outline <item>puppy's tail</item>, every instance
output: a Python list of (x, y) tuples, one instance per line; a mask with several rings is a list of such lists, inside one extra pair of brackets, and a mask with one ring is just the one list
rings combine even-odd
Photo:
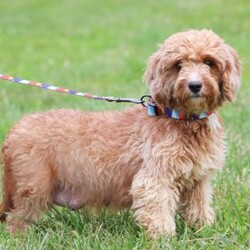
[(11, 184), (14, 184), (12, 175), (10, 167), (11, 160), (6, 157), (5, 159), (5, 157), (4, 150), (5, 152), (5, 148), (3, 145), (2, 152), (2, 153), (0, 157), (1, 161), (1, 164), (3, 164), (3, 168), (2, 191), (2, 201), (0, 205), (0, 222), (4, 222), (6, 220), (7, 214), (10, 210), (14, 208), (13, 206), (13, 202), (11, 198), (11, 192), (15, 187), (15, 186)]

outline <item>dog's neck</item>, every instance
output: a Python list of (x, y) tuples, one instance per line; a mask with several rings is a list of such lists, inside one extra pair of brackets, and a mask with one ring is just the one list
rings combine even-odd
[(146, 106), (147, 107), (147, 111), (149, 116), (164, 116), (175, 119), (182, 120), (196, 120), (203, 119), (211, 115), (214, 112), (208, 111), (204, 111), (198, 114), (196, 113), (186, 114), (176, 109), (172, 109), (168, 107), (166, 107), (163, 109), (154, 102), (153, 99), (150, 98), (150, 99)]

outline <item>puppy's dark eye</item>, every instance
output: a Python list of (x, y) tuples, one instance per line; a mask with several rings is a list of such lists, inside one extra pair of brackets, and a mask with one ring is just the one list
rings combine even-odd
[(182, 68), (182, 63), (181, 62), (177, 62), (174, 67), (178, 70), (176, 71), (180, 71)]
[(205, 62), (204, 60), (204, 64), (205, 64), (210, 67), (214, 66), (214, 63), (211, 61), (210, 60), (206, 60)]

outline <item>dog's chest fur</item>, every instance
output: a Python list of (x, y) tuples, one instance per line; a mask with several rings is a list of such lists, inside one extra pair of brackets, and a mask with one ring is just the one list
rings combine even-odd
[[(160, 173), (167, 178), (173, 179), (176, 182), (180, 182), (180, 185), (188, 188), (192, 188), (193, 184), (216, 170), (221, 169), (223, 166), (225, 158), (225, 147), (223, 131), (221, 124), (217, 115), (213, 113), (209, 118), (203, 121), (181, 121), (169, 120), (168, 124), (162, 123), (159, 132), (152, 137), (151, 142), (153, 146), (151, 154), (149, 154), (151, 158), (155, 159), (155, 166)], [(148, 162), (152, 162), (152, 160), (148, 158)], [(155, 143), (158, 139), (159, 143)]]

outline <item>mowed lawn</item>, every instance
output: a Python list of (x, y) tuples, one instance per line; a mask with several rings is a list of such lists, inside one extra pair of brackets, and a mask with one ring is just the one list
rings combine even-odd
[[(220, 110), (226, 129), (229, 152), (225, 168), (214, 181), (214, 205), (216, 212), (216, 222), (212, 227), (193, 228), (187, 227), (182, 219), (177, 215), (177, 236), (173, 238), (164, 237), (156, 240), (151, 240), (145, 231), (134, 222), (130, 211), (115, 213), (104, 210), (97, 214), (85, 211), (73, 212), (56, 207), (53, 211), (44, 215), (32, 229), (23, 234), (11, 236), (5, 231), (4, 226), (0, 224), (0, 249), (176, 249), (249, 249), (250, 231), (249, 221), (250, 213), (249, 175), (250, 161), (250, 53), (249, 45), (250, 37), (250, 1), (246, 0), (237, 1), (217, 0), (204, 1), (198, 0), (175, 1), (137, 0), (118, 1), (114, 0), (76, 0), (72, 1), (60, 0), (45, 1), (39, 0), (12, 0), (0, 2), (0, 73), (53, 84), (96, 94), (138, 98), (148, 92), (141, 79), (147, 59), (164, 39), (173, 33), (193, 28), (211, 28), (238, 51), (244, 68), (241, 87), (236, 103), (228, 104)], [(29, 113), (51, 109), (64, 108), (75, 108), (89, 111), (123, 109), (132, 105), (100, 102), (13, 84), (0, 80), (0, 143), (2, 143), (10, 127), (22, 116)]]

